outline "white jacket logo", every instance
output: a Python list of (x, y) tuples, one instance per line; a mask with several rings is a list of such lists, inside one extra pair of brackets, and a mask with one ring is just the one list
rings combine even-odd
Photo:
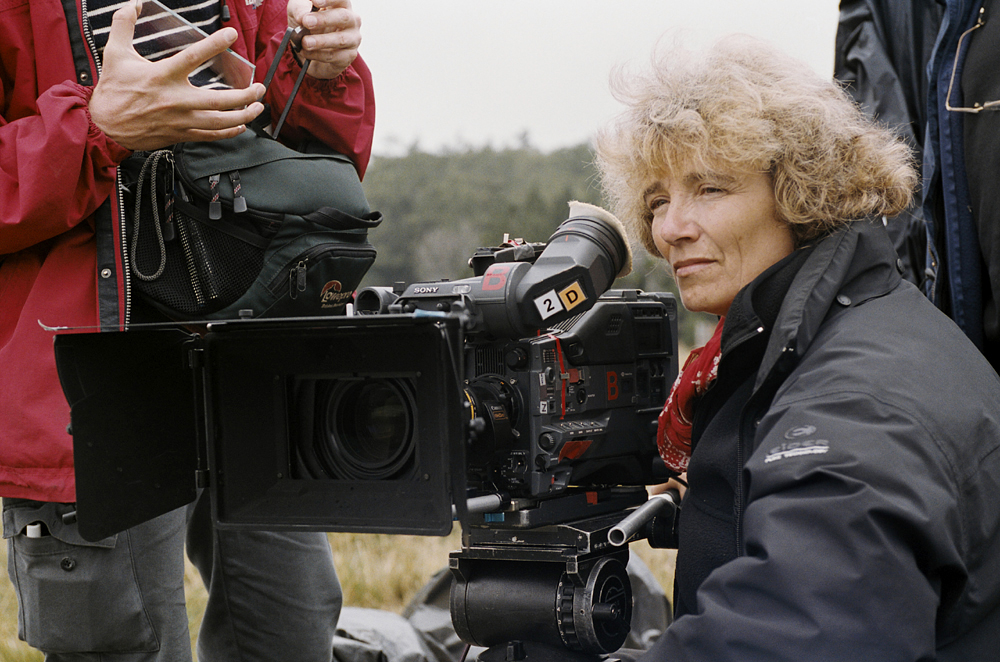
[(765, 457), (764, 463), (768, 463), (793, 457), (822, 454), (829, 452), (829, 441), (824, 439), (800, 439), (816, 432), (815, 426), (808, 425), (790, 429), (783, 435), (785, 439), (796, 440), (783, 443), (770, 449)]

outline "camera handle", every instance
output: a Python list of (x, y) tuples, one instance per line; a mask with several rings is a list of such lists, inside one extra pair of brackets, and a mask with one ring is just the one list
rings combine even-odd
[(665, 548), (674, 548), (676, 520), (680, 507), (680, 498), (678, 490), (668, 490), (662, 493), (651, 496), (648, 501), (634, 510), (617, 525), (611, 528), (608, 533), (608, 541), (617, 548), (626, 545), (638, 532), (643, 531), (642, 538), (647, 538), (652, 547)]

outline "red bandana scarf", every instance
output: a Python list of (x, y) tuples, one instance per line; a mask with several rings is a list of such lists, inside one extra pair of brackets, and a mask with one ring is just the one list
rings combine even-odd
[(692, 414), (694, 398), (706, 391), (710, 383), (716, 378), (721, 352), (721, 337), (725, 318), (721, 318), (711, 339), (701, 348), (692, 350), (687, 359), (682, 370), (673, 386), (662, 411), (658, 418), (657, 442), (660, 455), (668, 468), (679, 473), (686, 472), (691, 452)]

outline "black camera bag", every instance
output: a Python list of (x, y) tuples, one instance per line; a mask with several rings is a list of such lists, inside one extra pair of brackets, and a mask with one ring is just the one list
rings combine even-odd
[[(233, 319), (239, 317), (288, 317), (341, 314), (377, 255), (366, 234), (381, 222), (381, 214), (370, 211), (356, 168), (349, 158), (314, 144), (307, 151), (292, 150), (264, 131), (260, 122), (234, 138), (219, 141), (181, 143), (170, 149), (133, 155), (120, 168), (126, 258), (132, 287), (150, 304), (175, 320)], [(277, 134), (305, 72), (307, 61), (275, 130)], [(273, 63), (264, 85), (268, 84), (275, 68)]]

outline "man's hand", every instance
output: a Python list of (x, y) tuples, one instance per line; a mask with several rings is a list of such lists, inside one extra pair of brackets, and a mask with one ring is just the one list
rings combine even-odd
[(361, 41), (361, 18), (352, 10), (350, 0), (288, 0), (287, 6), (288, 26), (294, 28), (301, 25), (310, 32), (302, 38), (300, 57), (311, 61), (307, 73), (314, 78), (331, 79), (341, 74), (356, 59)]
[(122, 146), (132, 150), (149, 150), (162, 148), (179, 142), (216, 140), (235, 136), (245, 130), (244, 125), (263, 111), (263, 105), (257, 101), (264, 93), (264, 87), (258, 83), (241, 90), (215, 90), (196, 87), (187, 78), (199, 65), (227, 49), (236, 40), (236, 30), (224, 28), (168, 58), (155, 62), (147, 61), (134, 50), (132, 43), (139, 7), (131, 2), (114, 13), (108, 44), (104, 51), (102, 74), (89, 102), (90, 115), (95, 125)]
[(658, 494), (671, 490), (676, 490), (682, 499), (687, 489), (687, 477), (685, 471), (675, 479), (671, 478), (665, 483), (647, 487), (648, 494), (652, 496)]

